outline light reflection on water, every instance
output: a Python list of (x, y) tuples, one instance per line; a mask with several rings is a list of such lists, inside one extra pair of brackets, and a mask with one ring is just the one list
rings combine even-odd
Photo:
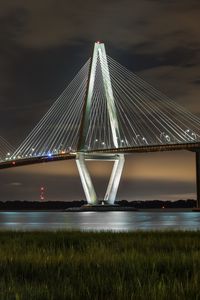
[(59, 230), (63, 229), (74, 230), (102, 230), (123, 231), (146, 230), (162, 230), (171, 229), (176, 230), (180, 229), (185, 230), (200, 230), (200, 213), (196, 212), (118, 212), (43, 212), (0, 212), (0, 229), (19, 230)]

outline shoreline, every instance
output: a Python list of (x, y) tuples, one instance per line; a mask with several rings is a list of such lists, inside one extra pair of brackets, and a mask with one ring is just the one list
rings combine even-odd
[[(197, 208), (140, 208), (142, 209), (130, 210), (128, 211), (131, 212), (136, 212), (134, 213), (141, 212), (180, 212), (197, 212), (199, 211), (195, 209)], [(71, 212), (73, 211), (68, 211), (65, 209), (5, 209), (1, 210), (0, 208), (0, 212)], [(72, 212), (85, 212), (78, 209), (76, 206), (77, 211), (75, 210)], [(128, 212), (125, 208), (123, 211), (123, 206), (120, 211), (121, 212)], [(103, 212), (101, 211), (94, 211), (97, 212)]]

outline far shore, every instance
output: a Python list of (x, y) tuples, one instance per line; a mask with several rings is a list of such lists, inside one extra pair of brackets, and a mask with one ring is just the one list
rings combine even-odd
[[(161, 212), (159, 213), (166, 212), (192, 212), (194, 211), (192, 210), (196, 208), (144, 208), (146, 209), (138, 209), (137, 211), (133, 211), (130, 213), (147, 212)], [(67, 212), (66, 210), (62, 209), (3, 209), (1, 210), (0, 208), (0, 212)]]

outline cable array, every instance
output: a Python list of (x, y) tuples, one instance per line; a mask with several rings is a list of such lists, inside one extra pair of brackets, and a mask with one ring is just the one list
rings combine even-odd
[(113, 138), (111, 128), (110, 118), (108, 112), (106, 93), (106, 89), (103, 78), (104, 75), (107, 81), (111, 81), (112, 90), (114, 97), (114, 102), (116, 113), (116, 119), (120, 133), (118, 137), (118, 143), (119, 147), (127, 147), (170, 144), (191, 143), (200, 141), (200, 119), (177, 104), (141, 78), (124, 67), (108, 56), (102, 60), (97, 59), (94, 87), (90, 117), (90, 121), (84, 150), (107, 149), (114, 148)]
[(200, 141), (200, 119), (177, 104), (135, 74), (131, 72), (114, 60), (108, 56), (107, 56), (115, 102), (117, 113), (117, 117), (122, 139), (121, 147), (129, 147), (149, 145), (175, 144), (184, 143), (192, 143)]
[(26, 158), (42, 156), (51, 156), (57, 154), (62, 154), (75, 151), (76, 149), (79, 136), (79, 131), (83, 105), (86, 89), (90, 62), (90, 58), (54, 103), (44, 116), (14, 153), (11, 158), (14, 159)]
[(0, 135), (0, 161), (3, 161), (11, 157), (12, 153), (14, 152), (14, 148), (2, 137)]
[[(98, 51), (94, 74), (90, 74), (91, 60), (89, 59), (71, 82), (20, 146), (9, 159), (13, 159), (28, 158), (42, 156), (50, 156), (64, 153), (77, 152), (80, 139), (80, 131), (83, 118), (84, 104), (86, 99), (88, 84), (91, 77), (94, 78), (94, 83), (89, 114), (89, 118), (85, 132), (83, 147), (81, 150), (88, 151), (100, 149), (110, 149), (116, 147), (136, 147), (140, 146), (191, 143), (200, 142), (200, 119), (177, 104), (170, 99), (141, 78), (124, 67), (109, 56), (100, 56)], [(117, 130), (114, 142), (113, 130)]]

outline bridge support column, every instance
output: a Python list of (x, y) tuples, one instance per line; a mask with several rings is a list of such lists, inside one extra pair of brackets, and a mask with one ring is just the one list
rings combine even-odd
[(197, 198), (197, 208), (200, 208), (200, 151), (199, 151), (197, 152), (196, 153), (196, 182)]
[(88, 204), (92, 204), (93, 205), (97, 204), (97, 198), (96, 194), (91, 178), (88, 170), (85, 163), (85, 158), (83, 153), (79, 153), (78, 158), (76, 158), (76, 162), (79, 173), (81, 180), (82, 184)]
[(120, 154), (114, 163), (113, 168), (109, 182), (106, 193), (104, 199), (107, 202), (112, 205), (114, 204), (116, 197), (117, 192), (119, 185), (122, 173), (125, 159), (123, 154)]
[(125, 159), (123, 154), (113, 155), (95, 155), (91, 154), (78, 153), (76, 158), (76, 162), (81, 180), (82, 184), (88, 204), (95, 205), (99, 204), (98, 203), (98, 199), (91, 179), (89, 172), (85, 163), (86, 160), (99, 161), (114, 161), (114, 163), (111, 175), (105, 195), (103, 201), (104, 199), (105, 204), (115, 205), (114, 204), (121, 177), (123, 169)]

